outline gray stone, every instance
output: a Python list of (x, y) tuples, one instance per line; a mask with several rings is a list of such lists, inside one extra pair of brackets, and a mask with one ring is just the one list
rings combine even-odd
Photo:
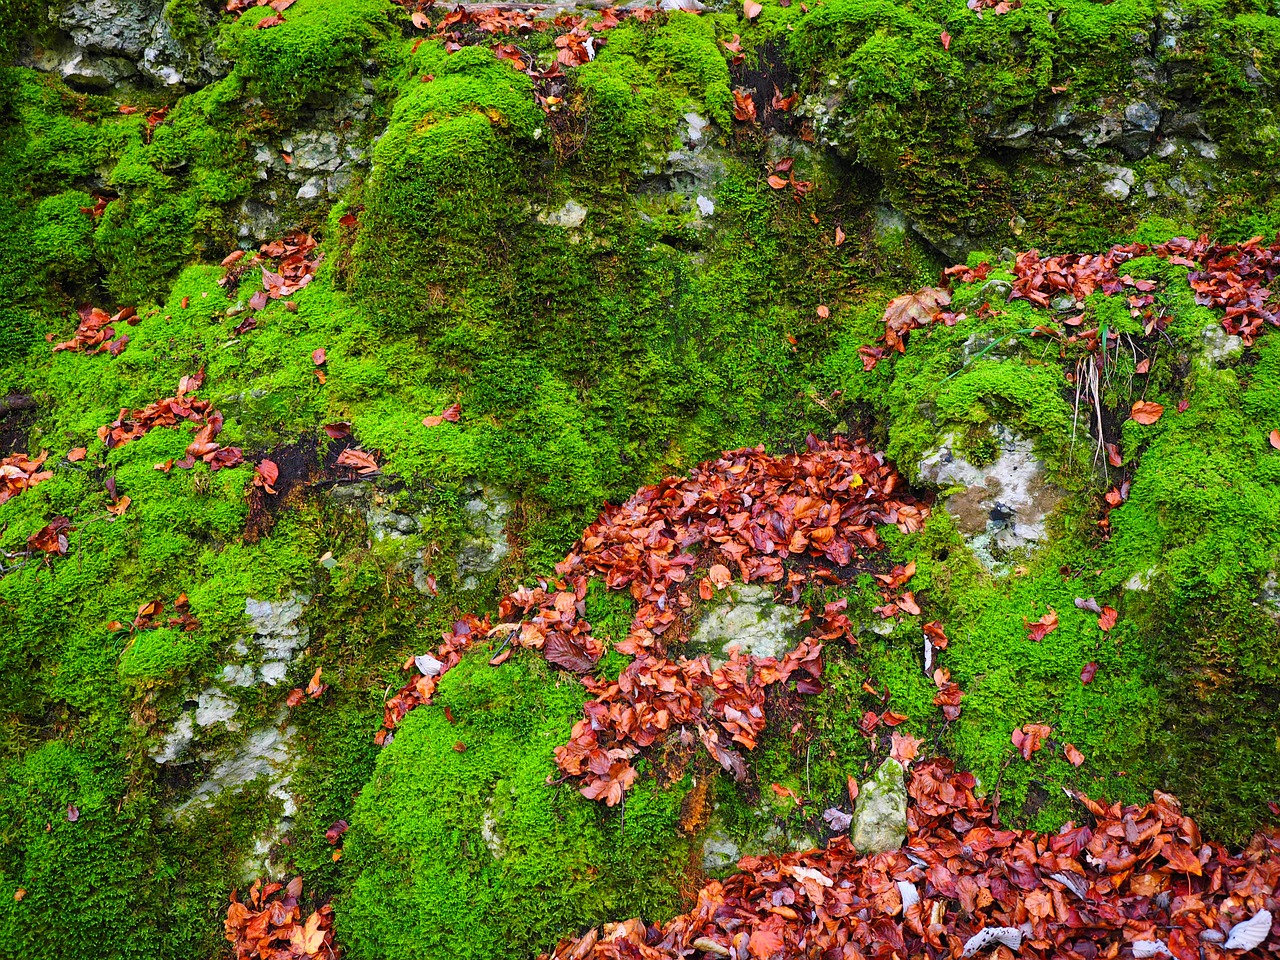
[(150, 752), (150, 756), (158, 763), (163, 764), (174, 763), (187, 754), (194, 741), (194, 724), (192, 712), (185, 712), (180, 715), (159, 745)]
[(1244, 347), (1242, 339), (1238, 336), (1228, 334), (1217, 320), (1205, 325), (1201, 335), (1203, 347), (1199, 360), (1203, 366), (1210, 368), (1241, 353)]
[(470, 489), (470, 496), (464, 505), (468, 535), (462, 544), (456, 558), (456, 568), (463, 590), (475, 590), (479, 585), (479, 576), (494, 572), (510, 550), (505, 534), (505, 523), (511, 508), (509, 496), (499, 489), (475, 484)]
[(1046, 539), (1045, 519), (1062, 499), (1062, 492), (1048, 482), (1046, 466), (1035, 456), (1033, 442), (1016, 434), (999, 423), (989, 427), (998, 454), (994, 462), (981, 466), (976, 466), (957, 452), (958, 436), (952, 433), (922, 459), (919, 470), (922, 479), (939, 487), (962, 486), (966, 489), (946, 497), (945, 505), (980, 559), (994, 572), (1004, 567), (995, 554), (1038, 544)]
[(1105, 179), (1100, 190), (1104, 196), (1113, 199), (1122, 200), (1128, 197), (1135, 182), (1135, 173), (1133, 169), (1127, 167), (1105, 164), (1101, 164), (1098, 169)]
[(224, 723), (228, 721), (237, 713), (239, 705), (218, 687), (208, 687), (198, 695), (194, 719), (197, 726), (202, 727), (210, 726), (216, 723)]
[(537, 214), (537, 219), (540, 223), (565, 229), (576, 229), (582, 226), (588, 214), (587, 208), (572, 200), (568, 200), (563, 206), (554, 211), (542, 211)]
[(861, 854), (872, 855), (899, 849), (906, 838), (906, 820), (907, 794), (903, 768), (897, 760), (888, 757), (879, 767), (871, 780), (862, 786), (856, 802), (851, 838), (854, 847)]
[(1157, 108), (1147, 103), (1133, 103), (1125, 107), (1124, 114), (1126, 125), (1130, 128), (1148, 133), (1154, 132), (1159, 127), (1161, 115)]
[(256, 681), (256, 672), (252, 665), (245, 664), (228, 664), (223, 667), (222, 674), (222, 681), (231, 687), (246, 687), (253, 686)]
[(390, 509), (375, 498), (365, 511), (371, 538), (376, 541), (391, 539), (403, 539), (419, 532), (421, 528), (421, 522), (417, 517)]
[[(261, 682), (273, 687), (284, 679), (297, 652), (307, 643), (309, 636), (307, 629), (300, 621), (304, 606), (310, 598), (297, 592), (286, 599), (278, 601), (262, 601), (251, 598), (246, 599), (246, 613), (250, 620), (250, 629), (261, 660), (258, 669), (258, 676)], [(248, 654), (250, 649), (242, 643), (238, 645), (237, 653)]]
[(737, 646), (743, 653), (760, 658), (768, 657), (781, 658), (795, 643), (802, 613), (798, 608), (774, 602), (771, 588), (763, 585), (734, 583), (722, 593), (720, 602), (706, 612), (689, 642), (691, 653), (708, 653), (713, 664), (717, 667), (728, 661), (730, 648)]
[(1258, 602), (1268, 617), (1280, 625), (1280, 572), (1273, 570), (1266, 574), (1260, 587)]

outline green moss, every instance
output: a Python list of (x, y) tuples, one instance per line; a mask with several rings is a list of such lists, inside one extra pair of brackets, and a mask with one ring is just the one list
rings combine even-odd
[(608, 809), (580, 797), (573, 785), (551, 783), (555, 770), (552, 752), (580, 716), (585, 692), (575, 680), (556, 674), (539, 661), (519, 654), (500, 668), (489, 668), (486, 655), (469, 656), (443, 680), (435, 706), (415, 711), (397, 731), (394, 743), (380, 754), (373, 776), (358, 800), (342, 863), (347, 867), (351, 892), (338, 906), (339, 934), (354, 957), (517, 957), (549, 949), (563, 933), (619, 915), (665, 918), (675, 912), (687, 846), (678, 829), (681, 790), (645, 783), (628, 794), (625, 808)]
[(196, 665), (207, 650), (207, 641), (195, 634), (184, 633), (168, 628), (151, 629), (137, 632), (121, 656), (119, 669), (121, 678), (143, 686), (153, 682), (166, 680)]
[(266, 29), (256, 29), (257, 22), (275, 13), (267, 7), (252, 8), (223, 28), (219, 49), (236, 64), (236, 73), (253, 91), (275, 103), (291, 106), (336, 93), (359, 80), (363, 61), (390, 32), (392, 5), (384, 0), (299, 0), (286, 11), (283, 23)]

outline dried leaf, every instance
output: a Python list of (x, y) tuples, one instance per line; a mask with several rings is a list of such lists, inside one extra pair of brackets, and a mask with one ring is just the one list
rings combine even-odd
[(1132, 405), (1131, 414), (1133, 420), (1142, 425), (1150, 425), (1155, 423), (1163, 413), (1163, 406), (1154, 402), (1139, 400)]
[(1064, 752), (1067, 759), (1073, 766), (1078, 767), (1082, 765), (1085, 759), (1082, 753), (1071, 743), (1066, 743), (1064, 746)]
[(1050, 633), (1057, 629), (1059, 625), (1059, 619), (1056, 611), (1051, 608), (1038, 620), (1033, 622), (1024, 620), (1024, 624), (1027, 629), (1029, 639), (1035, 642), (1040, 642)]

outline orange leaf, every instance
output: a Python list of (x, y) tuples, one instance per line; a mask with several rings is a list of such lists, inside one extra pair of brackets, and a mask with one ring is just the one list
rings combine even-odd
[(761, 4), (755, 0), (744, 0), (743, 7), (743, 13), (748, 20), (756, 18), (761, 13), (763, 8)]
[(1064, 750), (1066, 757), (1073, 766), (1078, 767), (1082, 765), (1085, 759), (1082, 753), (1071, 743), (1064, 744)]
[(846, 239), (846, 235), (841, 227), (837, 226), (835, 232), (835, 237), (834, 244), (838, 247), (842, 245)]
[(767, 179), (769, 186), (776, 190), (784, 189), (787, 185), (787, 180), (775, 174), (771, 174)]
[(708, 573), (709, 578), (714, 585), (719, 589), (723, 589), (728, 586), (731, 581), (731, 574), (728, 568), (721, 564), (713, 564)]
[(1032, 622), (1024, 620), (1024, 624), (1028, 631), (1028, 638), (1036, 642), (1040, 642), (1050, 633), (1057, 629), (1059, 625), (1059, 620), (1056, 611), (1051, 608), (1039, 620)]
[(68, 462), (79, 462), (84, 460), (87, 454), (87, 448), (83, 447), (79, 447), (71, 449), (67, 455)]
[(1280, 449), (1280, 429), (1276, 429), (1271, 431), (1269, 435), (1269, 442), (1273, 448)]
[(1110, 606), (1104, 606), (1101, 614), (1098, 619), (1098, 626), (1104, 633), (1113, 628), (1117, 621), (1118, 612)]
[(1155, 423), (1163, 413), (1163, 406), (1155, 402), (1139, 400), (1132, 405), (1131, 412), (1133, 420), (1143, 425), (1150, 425)]

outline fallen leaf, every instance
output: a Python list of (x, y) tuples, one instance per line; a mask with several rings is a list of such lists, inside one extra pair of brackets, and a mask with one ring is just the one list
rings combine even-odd
[(1131, 412), (1132, 419), (1141, 425), (1150, 425), (1155, 423), (1163, 413), (1163, 406), (1155, 402), (1139, 400), (1132, 405)]
[(834, 244), (837, 247), (841, 246), (845, 241), (846, 235), (840, 226), (836, 226)]
[(950, 43), (952, 38), (948, 32), (944, 30), (940, 35), (940, 39), (944, 50), (949, 50)]
[(286, 705), (292, 709), (302, 704), (306, 698), (306, 693), (304, 689), (299, 687), (291, 690), (286, 700)]
[(1078, 767), (1082, 765), (1085, 759), (1082, 753), (1071, 743), (1066, 743), (1064, 746), (1064, 752), (1068, 760), (1073, 766)]
[(1269, 442), (1273, 448), (1280, 449), (1280, 429), (1275, 429), (1270, 432), (1269, 437)]
[(1027, 629), (1029, 639), (1035, 642), (1040, 642), (1050, 633), (1057, 629), (1059, 625), (1059, 619), (1056, 611), (1051, 608), (1039, 620), (1032, 622), (1024, 619), (1024, 624)]
[(27, 892), (25, 888), (17, 888), (14, 895), (14, 900), (19, 901), (23, 900)]
[(363, 451), (352, 448), (342, 451), (336, 461), (336, 465), (350, 467), (365, 475), (377, 472), (379, 468), (377, 463), (371, 455)]
[(1111, 630), (1116, 624), (1118, 614), (1116, 610), (1109, 606), (1104, 606), (1098, 620), (1098, 626), (1104, 632)]
[(725, 589), (730, 583), (732, 579), (731, 573), (727, 567), (721, 564), (713, 564), (708, 571), (708, 576), (712, 583), (719, 589)]
[(332, 439), (341, 439), (350, 436), (353, 428), (349, 422), (337, 422), (328, 424), (323, 427), (324, 432)]
[(307, 695), (313, 699), (320, 697), (328, 688), (328, 685), (320, 682), (323, 667), (318, 667), (308, 684), (306, 690)]
[(286, 21), (278, 14), (272, 14), (258, 21), (254, 26), (255, 29), (264, 29), (280, 25)]
[(117, 517), (122, 516), (127, 510), (131, 503), (131, 498), (126, 495), (121, 497), (115, 502), (107, 506), (107, 512)]
[(735, 119), (741, 122), (755, 121), (757, 116), (756, 106), (750, 93), (739, 88), (735, 88), (732, 92), (734, 102), (733, 113)]
[(320, 366), (326, 363), (326, 352), (324, 347), (320, 347), (313, 351), (312, 356), (313, 363), (317, 366)]
[(767, 182), (772, 189), (779, 190), (785, 188), (789, 182), (786, 179), (776, 174), (772, 174), (767, 178)]
[(411, 16), (411, 21), (416, 28), (421, 29), (425, 29), (430, 26), (430, 22), (426, 14), (421, 11), (414, 11)]
[(83, 447), (78, 447), (70, 450), (66, 457), (69, 462), (79, 462), (84, 460), (87, 454), (87, 448)]
[(1099, 664), (1095, 661), (1091, 661), (1085, 664), (1081, 671), (1080, 678), (1083, 685), (1088, 685), (1094, 678), (1097, 672)]
[(1150, 366), (1150, 362), (1149, 358), (1145, 358), (1136, 364), (1134, 374), (1145, 374), (1149, 372)]
[(830, 310), (825, 304), (819, 304), (816, 309), (817, 316), (823, 319), (827, 319), (830, 315)]
[(1024, 760), (1030, 760), (1031, 754), (1041, 749), (1043, 739), (1048, 736), (1052, 728), (1046, 725), (1038, 724), (1025, 724), (1020, 728), (1013, 731), (1011, 738), (1013, 744), (1020, 752)]
[(743, 7), (743, 13), (748, 20), (754, 19), (761, 13), (763, 8), (761, 4), (755, 0), (744, 0)]

